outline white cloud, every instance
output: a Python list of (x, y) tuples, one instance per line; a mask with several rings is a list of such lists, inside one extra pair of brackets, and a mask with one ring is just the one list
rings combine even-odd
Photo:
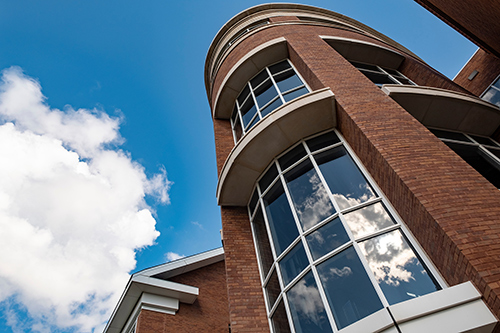
[(190, 223), (198, 227), (203, 230), (204, 230), (204, 228), (202, 224), (196, 221), (193, 221)]
[(186, 256), (182, 255), (172, 252), (167, 252), (165, 255), (166, 262), (167, 261), (172, 261), (183, 258)]
[(119, 119), (110, 117), (102, 111), (67, 108), (63, 111), (51, 108), (46, 104), (39, 83), (23, 74), (19, 68), (3, 70), (0, 88), (0, 302), (15, 302), (26, 309), (31, 318), (31, 331), (49, 331), (52, 326), (85, 332), (101, 330), (129, 278), (128, 272), (135, 267), (135, 250), (153, 244), (159, 233), (155, 228), (156, 221), (144, 199), (146, 195), (153, 195), (162, 203), (169, 203), (168, 190), (170, 185), (165, 170), (149, 179), (145, 174), (144, 168), (132, 160), (130, 155), (122, 150), (108, 148), (123, 141), (119, 133)]

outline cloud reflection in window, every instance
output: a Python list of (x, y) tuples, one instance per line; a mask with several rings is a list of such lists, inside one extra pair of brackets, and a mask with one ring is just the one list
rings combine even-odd
[(372, 205), (362, 208), (344, 215), (345, 219), (351, 230), (355, 238), (363, 236), (393, 225), (395, 223), (384, 207), (380, 202)]

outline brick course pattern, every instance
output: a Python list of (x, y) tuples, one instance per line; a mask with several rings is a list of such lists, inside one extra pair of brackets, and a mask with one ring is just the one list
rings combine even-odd
[[(500, 74), (500, 60), (494, 56), (487, 53), (480, 48), (457, 75), (453, 81), (466, 89), (476, 96), (480, 96)], [(479, 73), (471, 80), (468, 79), (469, 75), (476, 69)]]
[[(225, 59), (214, 82), (211, 104), (212, 108), (216, 93), (225, 75), (240, 58), (255, 47), (269, 40), (283, 36), (287, 40), (290, 59), (313, 90), (329, 86), (336, 97), (338, 127), (362, 162), (374, 178), (448, 283), (453, 285), (470, 280), (475, 284), (494, 313), (500, 316), (500, 223), (500, 192), (459, 157), (319, 37), (319, 35), (331, 35), (368, 41), (388, 48), (392, 47), (367, 36), (340, 29), (303, 25), (283, 25), (266, 29), (245, 38)], [(234, 332), (261, 332), (268, 327), (249, 222), (246, 208), (221, 207), (226, 257), (226, 268), (231, 324)], [(465, 90), (425, 64), (408, 56), (400, 70), (418, 84), (464, 92)], [(215, 119), (214, 124), (218, 168), (219, 172), (234, 144), (228, 121)]]
[(229, 332), (229, 321), (227, 295), (226, 290), (225, 267), (224, 262), (220, 262), (168, 279), (171, 281), (198, 287), (199, 289), (199, 295), (194, 304), (188, 304), (180, 303), (179, 309), (177, 313), (173, 315), (147, 310), (142, 310), (137, 321), (137, 333), (181, 333), (204, 332), (225, 333)]

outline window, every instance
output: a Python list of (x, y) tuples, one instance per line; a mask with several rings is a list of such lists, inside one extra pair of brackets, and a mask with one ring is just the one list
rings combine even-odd
[(336, 132), (329, 132), (303, 141), (274, 160), (258, 181), (248, 206), (267, 309), (273, 332), (298, 332), (332, 332), (343, 328), (387, 306), (439, 290), (441, 286), (429, 271), (428, 264), (412, 243), (398, 217), (373, 183), (358, 165), (347, 146)]
[(231, 119), (231, 123), (234, 137), (236, 142), (257, 123), (265, 116), (278, 107), (310, 91), (299, 77), (288, 60), (285, 60), (271, 66), (267, 67), (254, 77), (246, 84), (236, 100)]
[(480, 136), (458, 132), (447, 131), (438, 129), (429, 129), (432, 133), (442, 140), (444, 143), (495, 186), (500, 189), (500, 144), (489, 137)]
[(417, 85), (411, 81), (398, 71), (393, 69), (383, 68), (379, 66), (374, 65), (355, 62), (351, 61), (351, 64), (355, 67), (367, 77), (374, 83), (380, 87), (385, 84), (392, 84)]
[(481, 97), (485, 100), (500, 107), (500, 77), (498, 77), (486, 90)]

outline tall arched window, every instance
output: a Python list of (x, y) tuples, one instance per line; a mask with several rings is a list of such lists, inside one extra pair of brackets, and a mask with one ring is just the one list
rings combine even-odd
[(356, 161), (349, 148), (335, 131), (327, 133), (304, 140), (274, 160), (258, 181), (253, 195), (248, 206), (254, 238), (260, 264), (261, 281), (263, 286), (268, 314), (274, 332), (335, 332), (385, 307), (442, 289), (443, 281), (439, 282), (430, 271), (430, 264), (410, 238), (404, 226), (381, 193)]

